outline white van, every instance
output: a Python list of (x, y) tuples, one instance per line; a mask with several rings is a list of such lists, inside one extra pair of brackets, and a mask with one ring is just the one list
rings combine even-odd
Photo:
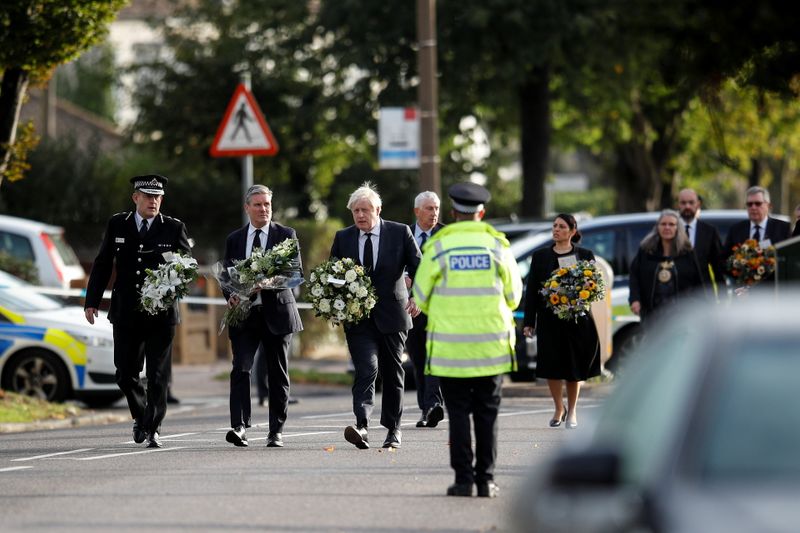
[(36, 221), (4, 215), (0, 215), (0, 252), (5, 252), (17, 259), (31, 261), (38, 269), (39, 283), (44, 286), (64, 288), (70, 288), (73, 280), (83, 280), (86, 274), (75, 253), (65, 239), (63, 228)]

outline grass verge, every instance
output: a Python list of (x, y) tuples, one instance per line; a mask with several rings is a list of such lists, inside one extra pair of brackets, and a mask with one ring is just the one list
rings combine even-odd
[(67, 419), (80, 413), (80, 409), (73, 405), (51, 403), (27, 396), (0, 390), (0, 423), (22, 423), (50, 419)]

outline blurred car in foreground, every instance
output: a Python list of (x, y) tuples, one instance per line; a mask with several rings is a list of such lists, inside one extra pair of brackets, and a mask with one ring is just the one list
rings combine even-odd
[(108, 405), (120, 399), (122, 394), (116, 384), (113, 354), (113, 335), (111, 326), (103, 311), (94, 325), (86, 323), (83, 308), (63, 305), (60, 301), (35, 292), (34, 287), (4, 272), (0, 272), (0, 386), (6, 390), (57, 402), (73, 398), (82, 400), (91, 406)]
[(800, 410), (796, 409), (798, 392), (796, 381), (800, 373), (800, 332), (797, 309), (800, 293), (782, 291), (778, 300), (771, 294), (751, 294), (730, 306), (689, 310), (652, 335), (645, 349), (633, 353), (626, 369), (626, 378), (619, 383), (585, 435), (577, 435), (560, 454), (544, 462), (521, 487), (514, 509), (515, 530), (550, 532), (792, 532), (800, 530)]
[(39, 283), (44, 286), (68, 289), (73, 283), (85, 278), (86, 274), (71, 246), (66, 241), (63, 228), (36, 221), (4, 215), (0, 215), (0, 252), (4, 252), (17, 259), (33, 263), (37, 267)]

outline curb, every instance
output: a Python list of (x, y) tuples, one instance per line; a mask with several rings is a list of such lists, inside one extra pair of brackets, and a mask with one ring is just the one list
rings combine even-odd
[(84, 426), (101, 425), (125, 422), (130, 420), (130, 414), (96, 413), (90, 413), (63, 419), (53, 419), (22, 423), (0, 423), (0, 434), (13, 433), (19, 433), (28, 431), (61, 429)]

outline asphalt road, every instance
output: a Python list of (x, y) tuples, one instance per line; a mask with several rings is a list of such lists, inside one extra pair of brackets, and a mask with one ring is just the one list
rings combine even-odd
[[(499, 448), (496, 477), (502, 493), (496, 500), (445, 497), (445, 489), (454, 479), (449, 465), (447, 419), (435, 429), (418, 429), (413, 426), (419, 415), (413, 391), (406, 394), (402, 449), (393, 452), (376, 448), (360, 451), (342, 439), (343, 428), (352, 422), (350, 394), (348, 388), (292, 388), (301, 401), (291, 407), (284, 433), (285, 449), (265, 448), (267, 409), (254, 406), (259, 424), (248, 431), (249, 448), (236, 448), (224, 441), (228, 417), (224, 383), (217, 383), (209, 393), (184, 398), (181, 405), (170, 409), (162, 428), (165, 447), (155, 451), (132, 442), (128, 423), (0, 435), (0, 522), (2, 531), (151, 531), (319, 531), (387, 532), (392, 531), (493, 531), (505, 528), (507, 513), (517, 487), (530, 466), (570, 438), (579, 438), (580, 431), (546, 428), (552, 412), (549, 399), (542, 397), (504, 398), (500, 417)], [(589, 397), (583, 403), (585, 420), (603, 399)], [(370, 433), (371, 440), (379, 445), (386, 434), (378, 425)], [(372, 420), (380, 419), (377, 408)]]

